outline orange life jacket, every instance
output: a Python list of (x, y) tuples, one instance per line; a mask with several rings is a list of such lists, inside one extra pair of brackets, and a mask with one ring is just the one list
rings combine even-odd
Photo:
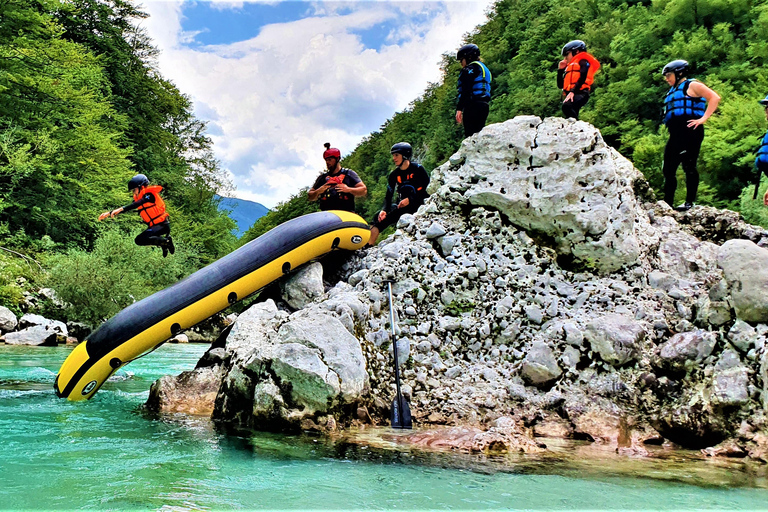
[(564, 78), (563, 91), (567, 93), (574, 91), (577, 82), (580, 76), (580, 62), (585, 59), (590, 65), (588, 70), (586, 80), (579, 90), (590, 90), (591, 86), (593, 82), (595, 73), (599, 70), (600, 64), (592, 55), (586, 52), (579, 52), (566, 67)]
[(164, 188), (158, 185), (151, 185), (153, 186), (142, 187), (135, 192), (133, 197), (134, 201), (138, 201), (147, 193), (153, 194), (156, 202), (149, 202), (142, 205), (137, 209), (143, 221), (151, 227), (166, 220), (169, 216), (166, 211), (164, 202), (159, 193)]

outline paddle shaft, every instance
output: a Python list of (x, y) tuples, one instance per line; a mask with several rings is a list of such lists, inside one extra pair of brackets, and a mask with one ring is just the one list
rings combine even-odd
[[(396, 385), (396, 401), (401, 425), (399, 425), (402, 429), (403, 415), (404, 411), (403, 411), (399, 372), (399, 367), (397, 343), (395, 331), (392, 291), (392, 283), (388, 281), (390, 323), (392, 338), (394, 361), (394, 369)], [(397, 425), (393, 425), (394, 428)]]

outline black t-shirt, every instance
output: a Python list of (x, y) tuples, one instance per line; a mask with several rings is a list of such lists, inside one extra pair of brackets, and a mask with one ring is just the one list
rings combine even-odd
[[(334, 186), (333, 186), (318, 197), (320, 209), (323, 211), (332, 210), (342, 210), (354, 212), (354, 195), (336, 191)], [(329, 173), (324, 173), (317, 178), (312, 188), (316, 190), (327, 183), (345, 184), (350, 187), (354, 187), (362, 181), (354, 170), (342, 168), (339, 173), (332, 175)]]

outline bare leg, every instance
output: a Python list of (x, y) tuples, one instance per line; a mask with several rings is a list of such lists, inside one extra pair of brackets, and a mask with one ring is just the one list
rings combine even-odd
[(374, 226), (375, 227), (371, 227), (370, 232), (370, 237), (368, 243), (369, 246), (374, 246), (380, 233), (378, 228)]

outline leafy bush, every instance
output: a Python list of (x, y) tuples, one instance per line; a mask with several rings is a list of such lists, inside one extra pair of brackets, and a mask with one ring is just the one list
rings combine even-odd
[(47, 262), (51, 270), (46, 282), (66, 305), (63, 312), (66, 319), (83, 322), (94, 326), (107, 319), (132, 303), (139, 300), (176, 282), (200, 266), (199, 256), (183, 243), (177, 244), (176, 254), (163, 259), (160, 248), (136, 246), (132, 238), (141, 231), (137, 229), (132, 236), (126, 236), (116, 228), (106, 232), (97, 240), (93, 252), (75, 248), (66, 253), (49, 257)]
[(18, 315), (22, 314), (21, 304), (24, 298), (24, 292), (33, 291), (35, 282), (42, 275), (42, 271), (31, 257), (16, 251), (12, 251), (0, 245), (0, 305), (8, 308)]

